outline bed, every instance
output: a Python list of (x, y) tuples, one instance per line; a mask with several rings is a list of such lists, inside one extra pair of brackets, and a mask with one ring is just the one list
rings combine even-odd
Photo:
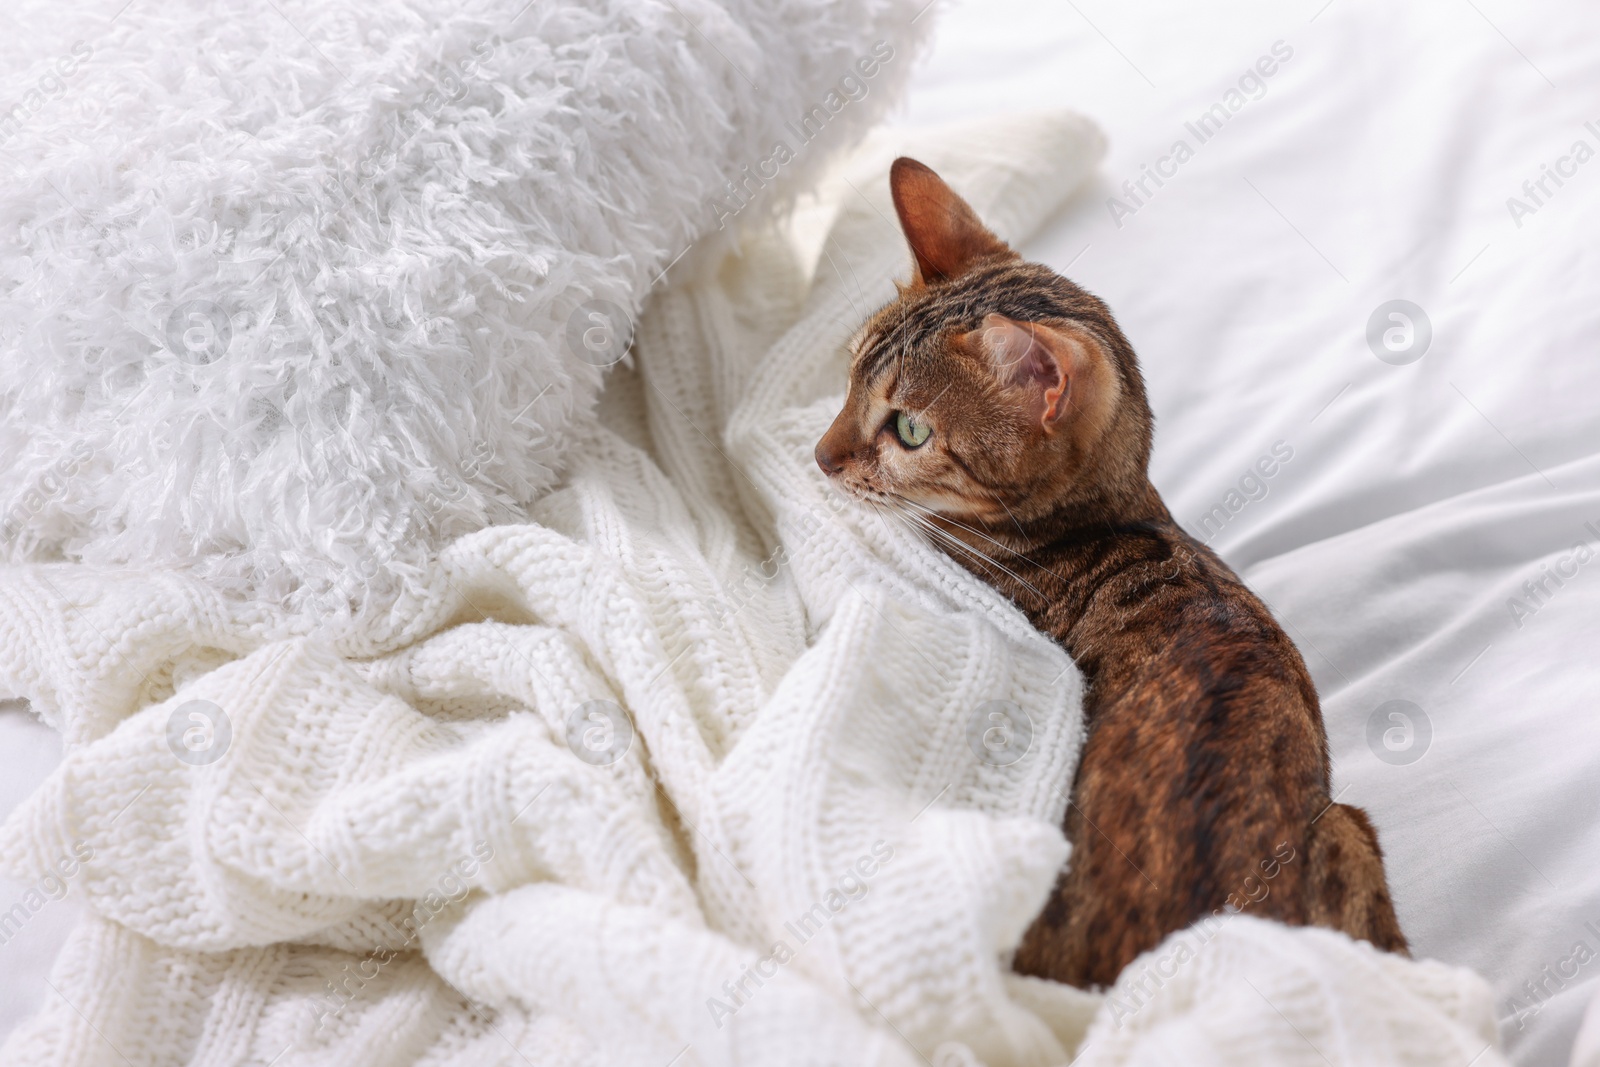
[[(896, 123), (910, 128), (1036, 107), (1075, 106), (1102, 126), (1111, 144), (1099, 175), (1025, 250), (1108, 300), (1142, 358), (1158, 425), (1152, 474), (1178, 519), (1240, 569), (1297, 640), (1323, 697), (1339, 799), (1367, 808), (1380, 830), (1401, 920), (1417, 953), (1473, 968), (1491, 980), (1508, 1052), (1517, 1064), (1566, 1065), (1600, 974), (1600, 724), (1592, 713), (1599, 672), (1591, 653), (1600, 612), (1600, 359), (1595, 257), (1585, 244), (1597, 230), (1600, 124), (1582, 90), (1600, 60), (1600, 16), (1571, 3), (1535, 14), (1505, 3), (1469, 2), (1405, 9), (1351, 1), (1192, 5), (996, 1), (941, 10), (935, 48)], [(34, 1011), (49, 961), (74, 917), (70, 900), (51, 905), (6, 945), (0, 1031)], [(31, 790), (60, 756), (54, 737), (15, 706), (0, 713), (7, 807)], [(4, 884), (0, 899), (16, 899), (29, 887)]]

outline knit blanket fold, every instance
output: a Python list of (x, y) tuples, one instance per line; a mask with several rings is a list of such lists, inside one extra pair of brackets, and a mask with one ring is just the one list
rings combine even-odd
[(617, 371), (559, 489), (537, 504), (533, 524), (489, 528), (446, 546), (413, 592), (362, 631), (316, 632), (305, 620), (228, 599), (188, 576), (47, 564), (0, 570), (0, 689), (21, 694), (68, 742), (64, 763), (0, 829), (0, 856), (11, 874), (31, 882), (73, 858), (69, 887), (90, 909), (53, 970), (47, 1006), (0, 1049), (0, 1064), (857, 1064), (1016, 1067), (1133, 1063), (1500, 1064), (1486, 986), (1466, 970), (1384, 955), (1328, 930), (1292, 930), (1231, 912), (1172, 937), (1102, 996), (1009, 974), (1008, 958), (1070, 853), (1059, 829), (1081, 736), (1081, 678), (1064, 653), (989, 589), (915, 536), (833, 496), (810, 457), (845, 383), (843, 341), (905, 268), (884, 174), (903, 149), (935, 164), (1007, 238), (1024, 239), (1090, 175), (1104, 142), (1083, 118), (1055, 112), (945, 132), (920, 142), (879, 135), (785, 226), (755, 231), (714, 270), (659, 293), (637, 330), (637, 366)]

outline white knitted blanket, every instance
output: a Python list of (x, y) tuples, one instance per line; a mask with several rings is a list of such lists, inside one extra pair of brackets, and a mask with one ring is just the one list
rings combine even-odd
[[(67, 740), (66, 762), (0, 830), (0, 855), (19, 879), (60, 878), (92, 911), (53, 968), (49, 1003), (0, 1053), (4, 1065), (741, 1064), (1052, 1065), (1069, 1063), (1499, 1064), (1487, 987), (1465, 970), (1382, 955), (1337, 934), (1227, 915), (1166, 942), (1104, 998), (1010, 975), (1005, 962), (1069, 852), (1057, 828), (1078, 749), (1081, 681), (1063, 653), (982, 585), (901, 529), (883, 526), (831, 497), (810, 456), (845, 383), (841, 342), (905, 266), (883, 180), (891, 150), (870, 144), (788, 231), (756, 234), (715, 273), (662, 293), (643, 320), (636, 369), (618, 373), (564, 486), (538, 506), (538, 525), (491, 528), (447, 547), (418, 595), (360, 634), (298, 635), (268, 610), (227, 601), (186, 576), (42, 565), (0, 572), (0, 690), (23, 695)], [(1024, 237), (1088, 175), (1101, 151), (1100, 135), (1080, 118), (1052, 114), (913, 144), (1010, 237)]]

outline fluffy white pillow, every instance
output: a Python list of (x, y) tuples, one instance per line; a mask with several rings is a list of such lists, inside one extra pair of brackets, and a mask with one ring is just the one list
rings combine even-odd
[(552, 483), (611, 363), (625, 355), (630, 320), (652, 284), (698, 237), (782, 200), (881, 113), (904, 79), (927, 23), (923, 0), (408, 0), (133, 3), (114, 16), (26, 0), (7, 39), (0, 147), (15, 169), (0, 191), (0, 231), (17, 236), (0, 250), (0, 535), (8, 558), (176, 566), (266, 602), (337, 617), (382, 610), (437, 545), (474, 528), (521, 519), (525, 504)]

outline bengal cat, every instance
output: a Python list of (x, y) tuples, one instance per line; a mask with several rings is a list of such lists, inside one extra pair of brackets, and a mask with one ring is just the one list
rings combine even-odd
[(1408, 951), (1391, 902), (1376, 833), (1362, 809), (1330, 801), (1328, 748), (1317, 695), (1299, 653), (1268, 611), (1219, 557), (1176, 525), (1147, 476), (1153, 421), (1136, 357), (1104, 302), (1043, 266), (1025, 261), (984, 226), (970, 207), (930, 169), (904, 157), (890, 171), (894, 203), (915, 262), (911, 282), (857, 332), (845, 405), (815, 450), (821, 469), (847, 494), (917, 524), (956, 559), (1007, 596), (1071, 655), (1086, 677), (1086, 736), (1063, 829), (1074, 846), (1067, 868), (1014, 956), (1015, 970), (1084, 987), (1110, 985), (1132, 958), (1240, 896), (1242, 887), (1272, 880), (1246, 910), (1290, 924), (1326, 925), (1395, 953)]

